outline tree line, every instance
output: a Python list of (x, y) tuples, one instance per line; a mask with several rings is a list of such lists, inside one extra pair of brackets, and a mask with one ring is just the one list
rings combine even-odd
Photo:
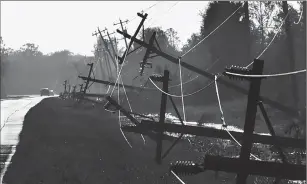
[[(209, 2), (208, 8), (201, 14), (202, 20), (198, 30), (190, 36), (182, 48), (178, 47), (179, 40), (177, 31), (171, 28), (164, 31), (161, 27), (149, 27), (140, 32), (138, 38), (148, 42), (153, 32), (156, 32), (156, 37), (161, 50), (173, 56), (181, 56), (201, 40), (210, 34), (208, 38), (189, 53), (183, 57), (183, 61), (213, 73), (217, 74), (224, 71), (225, 66), (237, 65), (244, 66), (249, 64), (270, 44), (269, 48), (259, 58), (265, 60), (264, 73), (281, 73), (306, 68), (306, 10), (306, 2), (297, 2), (300, 6), (300, 12), (296, 10), (284, 1), (249, 1), (247, 8), (241, 2), (221, 1)], [(40, 53), (38, 45), (31, 43), (27, 43), (17, 50), (6, 48), (1, 38), (1, 84), (8, 94), (27, 94), (36, 93), (42, 87), (53, 88), (57, 91), (62, 91), (62, 83), (65, 79), (69, 79), (71, 84), (81, 83), (76, 78), (78, 74), (86, 74), (87, 68), (84, 64), (85, 56), (77, 55), (65, 50), (47, 54)], [(294, 77), (285, 77), (266, 80), (262, 83), (261, 93), (291, 106), (305, 107), (306, 92), (305, 73)], [(145, 69), (145, 75), (137, 77), (140, 67), (139, 63), (143, 59), (146, 49), (142, 47), (128, 56), (123, 71), (123, 83), (137, 86), (144, 85), (148, 76), (152, 73), (162, 73), (164, 69), (170, 70), (171, 85), (179, 83), (179, 72), (178, 65), (173, 64), (161, 57), (156, 57), (150, 60), (153, 64), (152, 68)], [(94, 47), (92, 61), (100, 60), (103, 64), (106, 59), (111, 63), (110, 58), (106, 58), (105, 47), (111, 48), (111, 44), (108, 40), (106, 46), (99, 36)], [(114, 82), (116, 78), (115, 71), (117, 66), (114, 64), (109, 66), (105, 64), (96, 67), (96, 71), (102, 71), (96, 77)], [(214, 90), (204, 90), (193, 97), (187, 98), (188, 103), (201, 103), (213, 101)], [(190, 93), (205, 85), (208, 80), (202, 76), (184, 85), (184, 93)], [(241, 95), (221, 86), (221, 95), (226, 100)], [(196, 77), (194, 73), (183, 68), (183, 82)], [(237, 9), (233, 16), (218, 29), (214, 31), (225, 19)], [(180, 94), (180, 88), (172, 88), (171, 93)], [(116, 47), (117, 52), (121, 55), (125, 49)], [(275, 34), (282, 22), (283, 23), (279, 32), (275, 37)], [(132, 49), (137, 48), (138, 44), (134, 42)], [(247, 85), (243, 82), (237, 82), (241, 85)], [(294, 100), (296, 92), (298, 100)], [(303, 11), (302, 17), (300, 18), (301, 11)], [(201, 102), (199, 98), (205, 99)], [(270, 43), (274, 37), (274, 42)], [(285, 24), (283, 22), (286, 16)]]

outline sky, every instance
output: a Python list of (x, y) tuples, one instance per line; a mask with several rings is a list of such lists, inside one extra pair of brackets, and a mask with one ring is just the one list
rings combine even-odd
[[(208, 1), (111, 1), (5, 1), (1, 1), (1, 35), (6, 45), (14, 49), (19, 49), (24, 43), (34, 43), (38, 45), (40, 50), (45, 54), (66, 49), (76, 54), (87, 55), (92, 55), (93, 46), (96, 42), (96, 37), (91, 35), (96, 31), (98, 26), (102, 30), (106, 28), (111, 33), (120, 28), (119, 25), (115, 26), (113, 24), (119, 22), (119, 19), (126, 20), (131, 20), (126, 26), (129, 34), (133, 35), (141, 19), (136, 13), (157, 4), (147, 11), (148, 17), (145, 23), (145, 28), (149, 26), (151, 27), (160, 26), (164, 30), (171, 28), (176, 30), (181, 41), (181, 46), (194, 33), (198, 33), (200, 30), (201, 19), (200, 12), (203, 12), (209, 3)], [(123, 38), (117, 33), (112, 35), (118, 38)], [(124, 41), (122, 40), (119, 46), (124, 46)]]

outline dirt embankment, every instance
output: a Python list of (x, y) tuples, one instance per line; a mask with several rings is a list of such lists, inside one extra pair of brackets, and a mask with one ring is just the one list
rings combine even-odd
[[(188, 143), (184, 142), (179, 144), (175, 147), (164, 161), (163, 165), (159, 166), (155, 164), (154, 159), (156, 143), (147, 137), (145, 146), (139, 134), (127, 134), (127, 138), (132, 143), (133, 149), (128, 146), (121, 134), (116, 116), (98, 108), (92, 109), (85, 109), (82, 105), (79, 107), (72, 107), (71, 103), (55, 98), (45, 99), (29, 111), (25, 117), (23, 129), (20, 135), (20, 141), (16, 149), (16, 152), (4, 178), (4, 182), (8, 184), (34, 184), (38, 183), (51, 184), (71, 183), (73, 184), (82, 183), (86, 184), (99, 183), (117, 184), (122, 183), (130, 183), (134, 184), (141, 183), (177, 183), (176, 179), (172, 176), (167, 176), (168, 169), (168, 165), (171, 161), (180, 160), (197, 160), (201, 155), (191, 149)], [(221, 177), (218, 181), (214, 179), (214, 172), (208, 171), (205, 173), (194, 176), (182, 177), (188, 184), (198, 183), (221, 183)], [(164, 150), (168, 148), (171, 143), (164, 141)]]

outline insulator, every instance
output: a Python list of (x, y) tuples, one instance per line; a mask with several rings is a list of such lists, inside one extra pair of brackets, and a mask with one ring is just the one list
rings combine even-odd
[(195, 163), (192, 161), (176, 161), (175, 163), (171, 163), (170, 170), (171, 170), (178, 175), (195, 175), (201, 172), (204, 172), (204, 168), (200, 165)]
[(154, 80), (152, 81), (163, 82), (164, 81), (164, 77), (162, 75), (154, 74), (151, 76), (150, 75), (150, 79)]
[[(249, 69), (245, 67), (241, 67), (232, 65), (231, 67), (225, 68), (226, 72), (234, 73), (239, 74), (246, 75), (250, 75), (252, 74), (252, 70)], [(248, 80), (251, 78), (245, 77), (237, 76), (225, 73), (230, 79), (244, 80)]]

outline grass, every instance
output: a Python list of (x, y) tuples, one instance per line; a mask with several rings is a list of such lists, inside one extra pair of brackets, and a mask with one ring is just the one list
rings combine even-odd
[[(16, 152), (12, 159), (12, 163), (4, 177), (4, 182), (8, 184), (59, 183), (87, 183), (131, 183), (135, 184), (142, 183), (176, 183), (174, 176), (168, 176), (168, 164), (177, 160), (192, 160), (197, 162), (201, 162), (205, 154), (228, 156), (238, 156), (239, 152), (239, 147), (230, 141), (225, 141), (211, 138), (199, 137), (190, 137), (191, 145), (186, 141), (181, 141), (164, 160), (162, 165), (155, 164), (154, 159), (156, 143), (147, 137), (145, 146), (139, 134), (126, 133), (126, 135), (133, 148), (129, 147), (120, 133), (117, 115), (111, 114), (98, 107), (95, 108), (90, 105), (85, 105), (75, 106), (68, 100), (61, 100), (57, 98), (49, 98), (44, 100), (29, 111), (25, 117), (23, 129), (20, 134), (20, 142), (16, 148)], [(216, 173), (212, 171), (208, 171), (194, 176), (185, 176), (181, 178), (188, 184), (208, 183), (233, 183), (235, 179), (235, 174), (219, 172), (217, 177)], [(212, 106), (203, 107), (199, 106), (186, 108), (188, 118), (195, 119), (200, 118), (205, 111), (207, 115), (212, 116), (212, 121), (218, 120), (218, 116), (213, 116), (220, 110)], [(240, 114), (245, 107), (243, 101), (238, 101), (233, 103), (223, 104), (225, 111), (225, 115), (231, 115), (235, 116)], [(258, 145), (253, 149), (253, 153), (262, 159), (267, 159), (269, 147)], [(268, 183), (273, 179), (258, 177), (249, 177), (250, 181), (257, 179), (259, 183)], [(171, 142), (163, 141), (164, 151), (170, 146)], [(232, 114), (234, 112), (239, 114)]]
[[(9, 167), (4, 177), (4, 182), (8, 184), (59, 183), (127, 183), (170, 183), (177, 180), (172, 176), (167, 177), (169, 163), (178, 160), (199, 160), (202, 154), (193, 150), (191, 146), (186, 141), (177, 145), (166, 158), (163, 165), (159, 166), (154, 161), (156, 143), (146, 137), (146, 142), (145, 146), (139, 135), (131, 134), (127, 134), (127, 138), (131, 143), (133, 148), (129, 147), (121, 135), (116, 117), (98, 108), (73, 107), (69, 101), (65, 101), (55, 98), (44, 99), (44, 100), (29, 111), (25, 117), (23, 129), (20, 134), (20, 141), (16, 148), (16, 152), (12, 159), (12, 163)], [(221, 179), (214, 180), (214, 172), (209, 171), (202, 174), (182, 178), (188, 183), (196, 183), (208, 181), (211, 183), (221, 183)], [(164, 141), (164, 148), (170, 147), (170, 142)]]

